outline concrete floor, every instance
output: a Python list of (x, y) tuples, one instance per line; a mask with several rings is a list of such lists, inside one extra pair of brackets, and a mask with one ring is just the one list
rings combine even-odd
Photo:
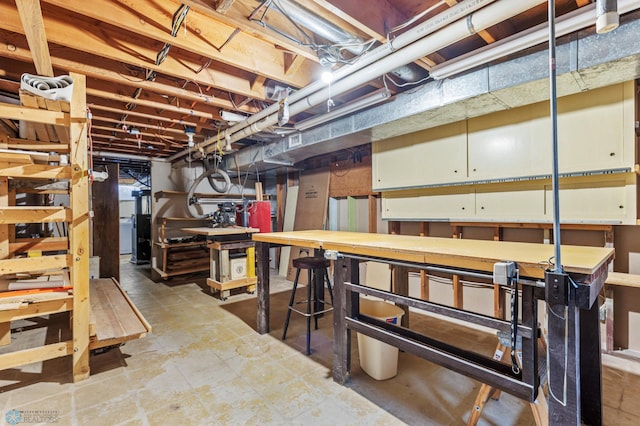
[[(290, 284), (282, 279), (273, 279), (271, 334), (260, 336), (255, 331), (255, 296), (238, 294), (222, 302), (209, 293), (202, 278), (154, 283), (149, 278), (148, 266), (134, 266), (123, 260), (121, 267), (121, 282), (139, 309), (153, 326), (153, 332), (145, 338), (92, 357), (90, 379), (79, 383), (70, 383), (70, 357), (0, 372), (0, 424), (5, 424), (5, 415), (11, 410), (52, 413), (58, 424), (83, 425), (236, 425), (240, 424), (281, 425), (460, 425), (465, 424), (480, 383), (405, 353), (400, 353), (398, 376), (386, 381), (374, 381), (359, 368), (357, 349), (354, 338), (352, 380), (344, 387), (331, 380), (332, 333), (330, 315), (320, 320), (320, 329), (312, 333), (312, 355), (304, 356), (304, 319), (293, 314), (286, 342), (280, 340)], [(627, 372), (604, 368), (605, 425), (636, 425), (640, 407), (635, 401), (640, 394), (640, 378)], [(478, 424), (493, 425), (534, 425), (528, 403), (503, 393), (499, 401), (489, 401)], [(494, 335), (471, 331), (431, 318), (412, 315), (412, 328), (426, 328), (441, 336), (455, 336), (456, 342), (470, 345), (480, 352), (492, 354), (496, 341)]]

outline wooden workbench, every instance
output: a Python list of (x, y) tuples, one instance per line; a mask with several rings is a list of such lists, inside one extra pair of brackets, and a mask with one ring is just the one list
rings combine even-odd
[[(269, 332), (269, 285), (268, 254), (270, 245), (282, 246), (288, 245), (335, 252), (334, 257), (334, 352), (333, 379), (344, 384), (350, 373), (351, 330), (360, 332), (531, 401), (537, 397), (539, 378), (537, 358), (537, 301), (545, 298), (544, 281), (549, 279), (548, 269), (553, 261), (554, 249), (552, 245), (525, 243), (312, 230), (275, 233), (255, 234), (258, 283), (258, 333)], [(505, 331), (511, 326), (507, 322), (407, 297), (409, 268), (447, 268), (463, 273), (492, 276), (494, 262), (513, 261), (518, 266), (522, 296), (522, 319), (517, 330), (523, 341), (523, 367), (521, 373), (513, 373), (501, 365), (418, 334), (406, 328), (390, 325), (359, 315), (358, 293), (372, 295), (407, 306), (441, 314)], [(550, 423), (555, 424), (579, 424), (581, 419), (590, 425), (602, 422), (601, 375), (597, 297), (607, 277), (607, 268), (614, 255), (613, 249), (596, 247), (562, 246), (563, 272), (573, 281), (566, 283), (568, 294), (567, 306), (555, 305), (549, 307), (555, 315), (550, 315), (548, 340), (550, 368), (549, 383), (556, 395), (561, 392), (563, 400), (550, 397)], [(368, 259), (395, 264), (394, 273), (397, 294), (359, 286), (358, 261)]]
[[(212, 291), (217, 291), (223, 301), (227, 299), (233, 289), (244, 287), (251, 293), (255, 291), (257, 280), (255, 273), (255, 256), (254, 243), (251, 239), (251, 234), (261, 232), (257, 228), (233, 226), (216, 228), (207, 227), (181, 228), (183, 232), (190, 234), (203, 235), (207, 237), (207, 244), (210, 254), (210, 276), (206, 281)], [(232, 254), (241, 254), (241, 259), (231, 259)], [(236, 275), (236, 271), (239, 267), (241, 272)]]

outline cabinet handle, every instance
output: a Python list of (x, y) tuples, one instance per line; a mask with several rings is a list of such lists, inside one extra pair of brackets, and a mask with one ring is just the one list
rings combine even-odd
[(619, 208), (622, 209), (625, 207), (623, 205), (619, 205)]
[(475, 168), (473, 168), (473, 172), (476, 172), (477, 169)]
[(459, 171), (455, 170), (454, 169), (454, 173), (457, 173)]
[(462, 210), (465, 210), (465, 207), (462, 207)]
[(481, 210), (484, 210), (484, 206), (481, 206)]
[(616, 155), (615, 152), (611, 152), (610, 155), (612, 157)]

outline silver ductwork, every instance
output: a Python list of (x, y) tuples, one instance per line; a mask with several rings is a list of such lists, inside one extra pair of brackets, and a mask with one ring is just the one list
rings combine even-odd
[[(343, 48), (357, 57), (363, 53), (368, 42), (359, 37), (348, 32), (329, 21), (319, 16), (293, 0), (274, 0), (273, 3), (276, 10), (294, 21), (299, 25), (308, 29), (320, 37), (333, 43), (340, 44)], [(414, 64), (408, 64), (392, 71), (391, 73), (407, 82), (417, 82), (424, 78), (428, 75), (425, 70)], [(320, 63), (326, 66), (333, 66), (331, 58), (326, 56), (319, 52)]]

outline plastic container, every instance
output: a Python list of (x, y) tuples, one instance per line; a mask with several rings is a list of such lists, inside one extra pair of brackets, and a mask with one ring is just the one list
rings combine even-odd
[[(359, 333), (357, 334), (360, 365), (363, 371), (376, 380), (385, 380), (397, 376), (398, 356), (398, 348), (385, 343), (365, 335)], [(394, 324), (399, 324), (404, 312), (402, 309), (394, 305), (383, 301), (360, 298), (360, 312), (365, 315)]]

